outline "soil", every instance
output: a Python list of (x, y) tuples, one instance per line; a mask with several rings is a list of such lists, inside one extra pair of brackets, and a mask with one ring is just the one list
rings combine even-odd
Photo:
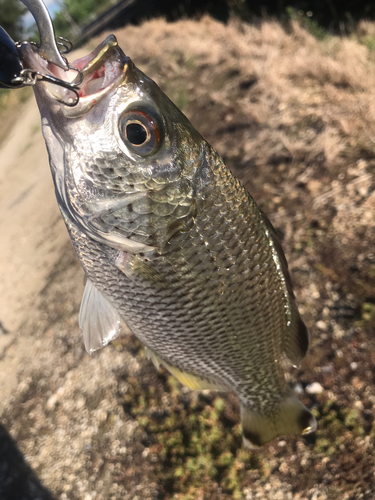
[[(275, 22), (265, 21), (256, 26), (233, 20), (226, 26), (207, 17), (199, 21), (181, 21), (174, 23), (156, 20), (115, 32), (123, 49), (146, 74), (153, 78), (184, 112), (250, 191), (277, 229), (287, 256), (300, 309), (312, 335), (311, 349), (300, 367), (287, 374), (291, 385), (319, 419), (315, 435), (280, 438), (255, 453), (242, 448), (237, 401), (233, 395), (191, 392), (146, 360), (141, 344), (127, 332), (109, 346), (90, 357), (84, 349), (78, 324), (78, 314), (83, 288), (83, 273), (74, 253), (56, 204), (37, 108), (33, 98), (20, 106), (18, 119), (0, 148), (0, 413), (0, 500), (59, 499), (63, 500), (190, 499), (373, 499), (375, 495), (375, 349), (375, 148), (374, 91), (375, 85), (374, 24), (362, 22), (354, 38), (327, 37), (319, 41), (295, 22), (286, 29)], [(100, 40), (93, 40), (82, 52), (90, 51)]]

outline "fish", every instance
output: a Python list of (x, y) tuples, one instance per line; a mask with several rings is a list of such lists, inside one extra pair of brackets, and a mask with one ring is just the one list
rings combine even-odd
[[(194, 390), (234, 391), (239, 399), (244, 444), (251, 448), (260, 447), (279, 436), (313, 432), (316, 428), (316, 419), (294, 394), (285, 378), (285, 359), (298, 366), (309, 347), (309, 333), (298, 311), (284, 253), (274, 228), (252, 197), (215, 151), (194, 128), (186, 117), (148, 76), (144, 74), (120, 48), (114, 35), (110, 35), (90, 54), (71, 63), (83, 76), (76, 106), (63, 106), (74, 98), (69, 89), (38, 82), (34, 86), (58, 204), (72, 243), (85, 273), (86, 282), (79, 318), (87, 351), (92, 353), (120, 335), (122, 320), (144, 345), (147, 353), (157, 367), (163, 365), (182, 383)], [(71, 75), (43, 59), (34, 45), (26, 44), (20, 48), (24, 66), (66, 81)]]

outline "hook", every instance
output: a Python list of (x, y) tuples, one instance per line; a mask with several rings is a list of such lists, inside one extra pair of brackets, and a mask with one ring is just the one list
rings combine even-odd
[(67, 39), (63, 37), (59, 36), (58, 38), (57, 45), (64, 48), (64, 51), (60, 51), (61, 54), (67, 54), (73, 50), (73, 43)]
[(60, 79), (51, 75), (43, 74), (37, 71), (29, 69), (24, 69), (20, 72), (20, 76), (12, 80), (12, 84), (21, 84), (24, 86), (31, 86), (35, 85), (39, 81), (44, 81), (64, 88), (75, 94), (75, 101), (66, 101), (56, 98), (57, 101), (62, 103), (70, 107), (73, 107), (77, 105), (79, 101), (79, 93), (78, 95), (79, 86), (83, 80), (83, 73), (77, 69), (70, 66), (69, 65), (69, 69), (77, 70), (80, 76), (79, 81), (75, 82), (67, 82)]

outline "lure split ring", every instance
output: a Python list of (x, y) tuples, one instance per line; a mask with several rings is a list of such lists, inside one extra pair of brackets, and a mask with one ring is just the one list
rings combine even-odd
[(51, 75), (47, 75), (30, 69), (24, 69), (20, 71), (20, 76), (16, 78), (12, 81), (17, 87), (22, 86), (31, 86), (35, 85), (38, 81), (44, 81), (67, 89), (75, 94), (75, 100), (64, 101), (56, 98), (57, 101), (62, 103), (70, 107), (73, 107), (77, 105), (79, 101), (79, 93), (78, 95), (79, 86), (82, 82), (83, 78), (82, 72), (73, 67), (69, 65), (68, 68), (77, 71), (80, 76), (79, 80), (75, 83), (71, 82), (67, 82), (60, 79)]

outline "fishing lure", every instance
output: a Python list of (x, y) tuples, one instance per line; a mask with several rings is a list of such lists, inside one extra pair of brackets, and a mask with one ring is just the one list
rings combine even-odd
[[(72, 45), (68, 40), (61, 38), (56, 42), (53, 25), (47, 9), (42, 0), (21, 0), (29, 9), (36, 21), (40, 38), (40, 43), (38, 46), (38, 53), (50, 63), (54, 64), (66, 71), (73, 69), (80, 75), (79, 81), (72, 82), (68, 82), (49, 74), (41, 73), (30, 68), (24, 68), (22, 60), (20, 56), (19, 49), (23, 44), (30, 44), (34, 42), (15, 42), (4, 29), (0, 26), (0, 89), (15, 89), (34, 85), (38, 81), (45, 81), (58, 86), (64, 87), (74, 93), (75, 98), (68, 101), (61, 101), (66, 105), (71, 107), (76, 105), (79, 100), (78, 90), (83, 78), (80, 71), (70, 66), (67, 61), (63, 56), (63, 53), (68, 53), (72, 49)], [(64, 52), (60, 52), (57, 45), (63, 46)]]
[(23, 69), (23, 66), (17, 50), (16, 44), (6, 31), (0, 26), (0, 88), (4, 89), (11, 88), (18, 88), (22, 87), (22, 83), (19, 79)]

